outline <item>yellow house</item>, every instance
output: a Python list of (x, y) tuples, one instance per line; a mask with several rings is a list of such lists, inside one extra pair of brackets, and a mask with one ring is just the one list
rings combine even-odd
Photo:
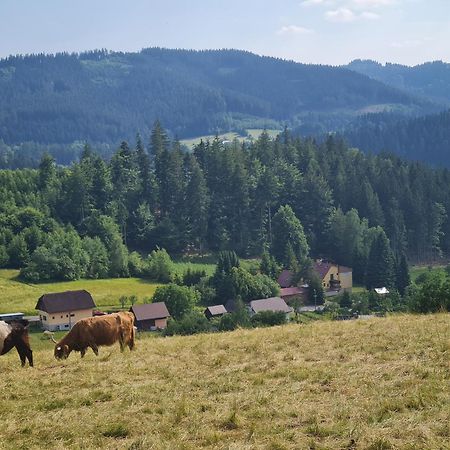
[(69, 291), (58, 293), (45, 294), (40, 297), (35, 308), (39, 312), (39, 316), (43, 329), (51, 331), (66, 330), (70, 330), (76, 322), (83, 318), (92, 317), (93, 311), (96, 306), (90, 293), (85, 290)]
[(324, 290), (334, 290), (338, 291), (342, 289), (345, 290), (352, 290), (352, 269), (347, 267), (338, 265), (326, 260), (317, 260), (314, 264), (314, 269), (318, 274), (321, 279)]

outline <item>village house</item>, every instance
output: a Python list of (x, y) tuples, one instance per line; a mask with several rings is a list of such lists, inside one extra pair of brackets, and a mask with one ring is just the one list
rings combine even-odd
[(269, 298), (256, 300), (251, 301), (249, 305), (249, 311), (251, 315), (257, 314), (257, 313), (265, 311), (280, 312), (284, 312), (288, 316), (293, 312), (293, 308), (289, 307), (283, 299), (279, 297), (273, 297)]
[(336, 264), (323, 259), (314, 261), (313, 268), (320, 278), (325, 292), (328, 291), (333, 291), (338, 292), (342, 290), (347, 291), (351, 291), (352, 287), (352, 269), (347, 267)]
[(210, 306), (205, 309), (204, 314), (208, 320), (212, 320), (211, 319), (216, 317), (220, 317), (227, 313), (227, 311), (224, 305), (213, 305), (215, 306)]
[(135, 325), (139, 331), (155, 331), (161, 329), (165, 329), (167, 326), (167, 321), (170, 316), (170, 314), (164, 302), (156, 302), (156, 303), (133, 305), (129, 310), (135, 315)]
[(76, 322), (83, 318), (92, 317), (94, 309), (96, 306), (90, 293), (85, 290), (79, 290), (77, 291), (69, 291), (57, 293), (44, 294), (39, 298), (35, 309), (39, 311), (39, 318), (43, 329), (51, 331), (66, 330), (70, 330)]

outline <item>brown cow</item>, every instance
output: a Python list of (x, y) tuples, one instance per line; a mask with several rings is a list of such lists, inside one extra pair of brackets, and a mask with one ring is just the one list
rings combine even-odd
[(84, 356), (88, 347), (92, 348), (93, 352), (98, 355), (98, 346), (110, 346), (118, 341), (122, 352), (127, 344), (131, 351), (134, 347), (135, 330), (134, 327), (134, 315), (129, 312), (120, 312), (112, 314), (81, 319), (80, 321), (76, 322), (71, 331), (58, 342), (53, 339), (56, 344), (55, 346), (54, 355), (56, 359), (66, 359), (72, 351), (77, 351), (81, 352), (81, 357)]
[(28, 327), (29, 323), (25, 320), (19, 321), (12, 321), (8, 323), (0, 320), (0, 355), (5, 354), (15, 347), (19, 354), (22, 366), (23, 367), (26, 363), (26, 359), (28, 359), (29, 364), (32, 368), (33, 362), (32, 351), (29, 344)]

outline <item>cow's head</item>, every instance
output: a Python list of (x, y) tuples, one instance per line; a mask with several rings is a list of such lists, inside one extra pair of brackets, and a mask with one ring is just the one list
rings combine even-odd
[(70, 349), (68, 345), (66, 345), (56, 344), (55, 347), (54, 354), (55, 358), (60, 360), (62, 359), (66, 359), (69, 355), (71, 350)]

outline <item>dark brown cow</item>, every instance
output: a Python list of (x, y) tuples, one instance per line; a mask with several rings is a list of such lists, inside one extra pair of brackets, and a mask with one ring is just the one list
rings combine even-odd
[(16, 348), (19, 354), (22, 366), (23, 367), (26, 363), (26, 359), (28, 359), (29, 364), (32, 368), (33, 362), (32, 351), (29, 344), (28, 327), (29, 323), (25, 320), (19, 321), (12, 321), (8, 323), (0, 320), (0, 355), (6, 354), (8, 352), (14, 347)]
[(76, 322), (71, 331), (58, 342), (53, 339), (56, 344), (55, 346), (54, 355), (56, 359), (66, 359), (72, 351), (77, 351), (81, 352), (81, 357), (84, 356), (88, 347), (92, 348), (93, 352), (98, 355), (98, 346), (110, 346), (118, 341), (122, 352), (127, 344), (131, 351), (135, 344), (134, 314), (127, 312), (120, 312), (112, 314), (81, 319), (80, 321)]

